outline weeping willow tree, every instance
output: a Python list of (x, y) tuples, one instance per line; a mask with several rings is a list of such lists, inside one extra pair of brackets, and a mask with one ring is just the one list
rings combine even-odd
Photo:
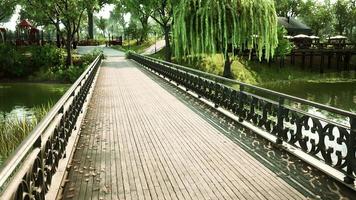
[(278, 46), (277, 27), (277, 18), (273, 0), (181, 0), (180, 5), (176, 7), (174, 14), (173, 34), (174, 42), (174, 51), (175, 57), (179, 59), (207, 54), (224, 53), (224, 77), (231, 77), (231, 60), (228, 53), (231, 52), (256, 49), (260, 61), (263, 57), (268, 60), (274, 55), (274, 49)]

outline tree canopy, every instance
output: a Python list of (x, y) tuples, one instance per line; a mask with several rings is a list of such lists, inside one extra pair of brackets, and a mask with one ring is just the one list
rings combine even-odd
[(211, 54), (223, 52), (225, 56), (225, 61), (224, 76), (231, 77), (231, 64), (229, 59), (228, 48), (236, 49), (240, 50), (257, 48), (257, 53), (260, 59), (263, 57), (268, 60), (274, 53), (275, 49), (278, 45), (277, 28), (277, 17), (273, 0), (202, 0), (198, 1), (194, 0), (182, 0), (174, 13), (174, 17), (173, 34), (175, 51), (174, 52), (176, 57), (181, 58), (188, 55)]
[(281, 17), (295, 17), (299, 15), (302, 9), (301, 6), (303, 4), (303, 0), (275, 0), (275, 4), (277, 15)]
[(302, 10), (300, 14), (300, 18), (312, 29), (315, 35), (326, 34), (331, 34), (332, 30), (333, 17), (331, 4), (327, 1), (323, 3), (316, 2), (313, 0), (308, 0), (301, 6)]
[(7, 21), (11, 16), (14, 12), (16, 5), (17, 2), (13, 0), (1, 0), (0, 3), (0, 22)]
[(273, 1), (269, 0), (203, 0), (199, 1), (191, 0), (182, 0), (180, 4), (175, 11), (174, 16), (174, 24), (173, 28), (175, 52), (176, 57), (183, 57), (187, 55), (194, 55), (206, 53), (227, 52), (230, 44), (233, 49), (250, 49), (257, 47), (259, 57), (269, 59), (274, 53), (274, 51), (278, 44), (277, 31), (277, 17)]
[(97, 19), (96, 22), (97, 27), (101, 30), (104, 37), (105, 37), (106, 31), (108, 24), (108, 20), (107, 20), (102, 17), (101, 17)]
[(326, 0), (322, 1), (308, 0), (275, 0), (276, 10), (278, 16), (291, 17), (295, 17), (301, 20), (313, 30), (315, 35), (324, 36), (330, 36), (338, 34), (342, 35), (346, 35), (351, 41), (356, 41), (356, 36), (355, 32), (356, 26), (356, 0), (338, 0), (334, 1)]

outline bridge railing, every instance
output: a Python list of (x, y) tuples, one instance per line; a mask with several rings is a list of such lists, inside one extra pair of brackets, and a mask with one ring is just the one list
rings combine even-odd
[(298, 148), (336, 169), (344, 174), (344, 182), (348, 184), (353, 184), (355, 180), (356, 166), (356, 113), (354, 113), (300, 98), (237, 81), (214, 75), (190, 68), (149, 57), (131, 53), (129, 57), (146, 67), (158, 73), (184, 87), (211, 101), (216, 105), (230, 111), (239, 118), (239, 121), (246, 121), (267, 132), (276, 136), (276, 143), (280, 144), (285, 142)]
[(44, 199), (47, 192), (50, 186), (52, 178), (56, 172), (60, 159), (66, 157), (66, 148), (68, 140), (73, 130), (77, 128), (75, 125), (86, 99), (103, 56), (100, 54), (88, 67), (77, 80), (54, 106), (42, 120), (3, 164), (0, 169), (0, 199)]

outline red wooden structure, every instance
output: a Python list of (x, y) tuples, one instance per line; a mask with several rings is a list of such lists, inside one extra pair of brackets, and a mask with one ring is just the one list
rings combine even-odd
[(21, 21), (17, 26), (17, 34), (16, 45), (28, 45), (35, 44), (39, 45), (40, 43), (40, 32), (36, 27), (32, 26), (32, 25), (28, 20), (24, 19), (25, 20), (21, 20)]

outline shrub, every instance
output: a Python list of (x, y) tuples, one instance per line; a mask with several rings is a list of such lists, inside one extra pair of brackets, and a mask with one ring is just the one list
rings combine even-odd
[(98, 55), (103, 53), (103, 50), (101, 49), (95, 48), (97, 49), (94, 49), (91, 53), (85, 54), (80, 57), (81, 63), (81, 65), (86, 65), (86, 66), (93, 62)]
[(279, 26), (277, 31), (278, 35), (278, 45), (275, 51), (276, 55), (279, 56), (284, 57), (290, 53), (293, 47), (292, 48), (292, 43), (287, 39), (284, 38), (285, 35), (287, 35), (287, 31), (284, 27), (280, 26)]
[(17, 50), (14, 46), (8, 45), (0, 45), (0, 78), (11, 78), (16, 77), (23, 78), (27, 78), (32, 81), (54, 81), (66, 83), (72, 83), (83, 73), (86, 68), (103, 50), (97, 49), (88, 54), (73, 57), (74, 65), (69, 67), (65, 67), (65, 54), (64, 50), (51, 45), (39, 46), (21, 47)]
[(3, 77), (10, 77), (8, 78), (17, 77), (21, 77), (25, 76), (28, 72), (29, 71), (27, 67), (28, 63), (26, 57), (17, 51), (14, 46), (7, 44), (0, 44), (0, 78)]
[(29, 51), (31, 55), (31, 65), (36, 69), (43, 68), (49, 68), (55, 66), (60, 66), (64, 64), (64, 57), (65, 53), (63, 52), (64, 50), (52, 45), (45, 45), (41, 47), (35, 46), (29, 47)]
[(74, 83), (81, 74), (85, 71), (86, 67), (83, 65), (81, 66), (72, 66), (66, 67), (64, 66), (60, 67), (58, 71), (54, 73), (54, 76), (57, 81), (65, 82)]

